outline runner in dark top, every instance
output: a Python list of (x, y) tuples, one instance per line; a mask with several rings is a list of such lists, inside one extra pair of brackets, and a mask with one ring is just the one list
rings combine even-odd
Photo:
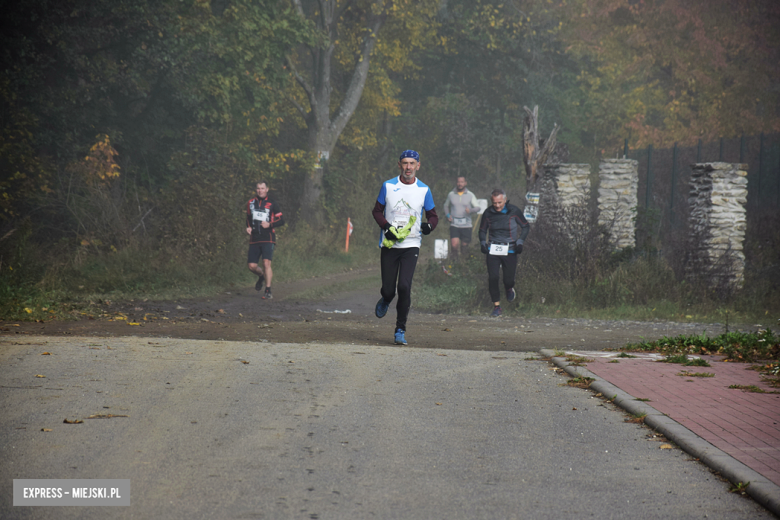
[(503, 280), (507, 299), (510, 303), (516, 298), (515, 281), (515, 276), (517, 264), (517, 256), (523, 251), (523, 243), (530, 230), (530, 226), (519, 208), (507, 203), (505, 191), (497, 189), (492, 192), (492, 206), (485, 211), (482, 216), (479, 229), (479, 237), (482, 253), (487, 255), (486, 260), (488, 272), (489, 292), (494, 305), (491, 317), (500, 317), (502, 313), (500, 305), (499, 278), (499, 269), (503, 267)]
[[(271, 265), (276, 241), (275, 229), (285, 224), (280, 206), (268, 197), (268, 186), (266, 182), (262, 181), (256, 184), (256, 196), (247, 202), (246, 217), (246, 231), (250, 238), (250, 244), (247, 258), (249, 270), (259, 277), (254, 287), (257, 291), (261, 290), (265, 280), (266, 288), (262, 299), (272, 299), (271, 286), (273, 274)], [(263, 269), (258, 265), (259, 259), (263, 257)]]

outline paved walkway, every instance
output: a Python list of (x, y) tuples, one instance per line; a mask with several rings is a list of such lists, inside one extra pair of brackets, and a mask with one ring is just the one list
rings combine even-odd
[[(617, 352), (567, 351), (567, 353), (589, 358), (586, 369), (638, 399), (648, 399), (648, 404), (721, 450), (780, 486), (780, 393), (758, 393), (729, 388), (730, 385), (755, 386), (769, 392), (780, 392), (762, 381), (759, 372), (749, 369), (753, 364), (724, 362), (720, 356), (698, 356), (710, 362), (711, 367), (687, 367), (677, 364), (656, 362), (661, 356), (650, 354), (636, 354), (638, 358), (617, 358)], [(713, 373), (715, 377), (702, 377), (679, 375), (686, 373)]]

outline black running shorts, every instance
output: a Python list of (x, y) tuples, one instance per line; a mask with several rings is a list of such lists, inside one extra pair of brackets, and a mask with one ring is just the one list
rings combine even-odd
[(457, 238), (461, 239), (461, 241), (466, 243), (470, 243), (472, 238), (472, 228), (458, 228), (450, 225), (450, 238)]
[(259, 243), (250, 244), (247, 259), (247, 263), (252, 264), (257, 264), (262, 255), (262, 258), (267, 260), (272, 261), (275, 244), (267, 242)]

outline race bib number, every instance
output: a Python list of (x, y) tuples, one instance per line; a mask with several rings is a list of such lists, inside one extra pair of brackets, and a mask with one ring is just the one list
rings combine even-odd
[(507, 256), (509, 249), (509, 244), (500, 244), (494, 243), (490, 245), (490, 254), (496, 256)]
[(266, 210), (262, 210), (258, 211), (256, 210), (252, 212), (253, 214), (253, 220), (263, 222), (269, 222), (270, 220), (270, 215), (268, 211)]
[(464, 217), (456, 218), (454, 216), (453, 221), (453, 225), (457, 227), (466, 227), (470, 226), (468, 217)]
[(392, 223), (392, 224), (395, 228), (399, 230), (407, 225), (409, 221), (409, 220), (408, 216), (407, 218), (395, 218)]

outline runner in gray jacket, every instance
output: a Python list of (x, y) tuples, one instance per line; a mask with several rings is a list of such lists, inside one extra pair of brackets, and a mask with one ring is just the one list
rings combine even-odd
[(453, 260), (459, 259), (459, 253), (467, 254), (467, 249), (472, 237), (472, 220), (471, 215), (479, 213), (480, 208), (476, 201), (476, 196), (466, 188), (467, 183), (465, 177), (457, 177), (456, 186), (449, 194), (444, 205), (445, 214), (450, 224), (450, 237)]

